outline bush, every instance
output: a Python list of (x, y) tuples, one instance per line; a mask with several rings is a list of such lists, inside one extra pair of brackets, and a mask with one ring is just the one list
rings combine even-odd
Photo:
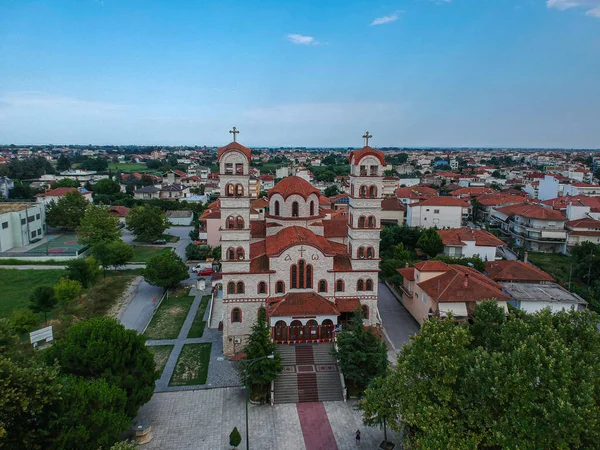
[(190, 260), (205, 260), (212, 255), (212, 248), (207, 245), (199, 245), (189, 244), (186, 248), (186, 257)]
[(80, 282), (84, 288), (89, 287), (98, 278), (100, 271), (98, 264), (94, 258), (89, 257), (84, 259), (75, 259), (67, 262), (66, 267), (67, 273), (69, 278)]
[(39, 325), (40, 319), (36, 314), (29, 309), (21, 308), (23, 309), (17, 309), (13, 311), (10, 320), (12, 326), (17, 333), (22, 334), (29, 332), (33, 330)]

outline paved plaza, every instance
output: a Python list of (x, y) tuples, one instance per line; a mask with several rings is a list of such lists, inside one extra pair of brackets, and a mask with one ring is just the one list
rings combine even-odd
[[(243, 389), (235, 387), (178, 392), (157, 393), (140, 411), (139, 418), (152, 426), (153, 440), (147, 444), (141, 446), (141, 450), (224, 450), (229, 449), (229, 434), (236, 426), (244, 439), (238, 449), (245, 450), (245, 394)], [(383, 438), (383, 431), (378, 428), (366, 427), (362, 422), (362, 414), (353, 408), (354, 402), (339, 402), (310, 403), (249, 406), (250, 449), (265, 450), (348, 450), (357, 448), (354, 438), (357, 429), (361, 430), (361, 449), (376, 449)], [(400, 438), (388, 433), (389, 438), (398, 444)]]

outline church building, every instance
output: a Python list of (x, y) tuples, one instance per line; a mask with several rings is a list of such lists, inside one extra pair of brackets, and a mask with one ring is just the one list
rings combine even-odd
[(243, 351), (261, 307), (265, 307), (273, 341), (280, 344), (332, 342), (334, 328), (350, 319), (352, 312), (362, 309), (365, 325), (375, 326), (381, 323), (377, 303), (384, 158), (383, 153), (368, 146), (368, 134), (366, 147), (350, 153), (350, 186), (348, 215), (332, 218), (333, 211), (321, 208), (321, 192), (301, 177), (287, 176), (268, 191), (268, 206), (261, 220), (251, 220), (251, 198), (249, 194), (251, 150), (235, 141), (217, 150), (220, 173), (220, 241), (222, 253), (223, 349), (227, 356)]

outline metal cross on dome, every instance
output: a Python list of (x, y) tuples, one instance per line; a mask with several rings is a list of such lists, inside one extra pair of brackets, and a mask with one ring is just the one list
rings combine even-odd
[(365, 139), (365, 146), (368, 146), (368, 143), (369, 139), (373, 137), (374, 136), (370, 135), (368, 131), (366, 131), (365, 135), (361, 136)]
[(229, 133), (233, 134), (233, 141), (236, 142), (236, 134), (239, 134), (240, 132), (241, 131), (237, 130), (235, 126), (234, 126), (232, 130), (229, 131)]

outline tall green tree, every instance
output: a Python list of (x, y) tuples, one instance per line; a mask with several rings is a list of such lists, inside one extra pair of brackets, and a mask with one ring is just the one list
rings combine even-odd
[(432, 258), (443, 252), (444, 246), (441, 236), (437, 233), (437, 229), (433, 228), (424, 230), (416, 244), (418, 248)]
[(82, 285), (79, 281), (70, 279), (67, 277), (62, 277), (59, 281), (54, 287), (55, 296), (58, 302), (63, 305), (63, 309), (67, 310), (73, 301), (77, 299), (81, 295), (82, 291)]
[(127, 229), (131, 231), (135, 235), (138, 240), (145, 242), (150, 242), (160, 238), (165, 230), (169, 228), (170, 224), (165, 213), (157, 207), (149, 206), (139, 206), (131, 209), (127, 215), (126, 222)]
[(95, 194), (112, 195), (120, 193), (120, 184), (109, 178), (105, 178), (107, 179), (102, 179), (92, 186), (92, 189)]
[(104, 241), (97, 244), (92, 247), (92, 253), (94, 256), (100, 263), (106, 272), (106, 268), (111, 266), (116, 268), (123, 265), (132, 260), (134, 253), (133, 248), (121, 240), (115, 241)]
[(49, 226), (56, 227), (75, 228), (80, 225), (81, 220), (85, 214), (86, 210), (90, 204), (81, 194), (79, 191), (71, 191), (73, 192), (68, 192), (56, 202), (52, 201), (46, 208), (46, 221)]
[(176, 286), (182, 281), (189, 278), (188, 267), (178, 255), (174, 251), (169, 251), (156, 254), (149, 259), (144, 270), (144, 279), (150, 284), (168, 289)]
[(104, 379), (108, 383), (125, 391), (127, 399), (125, 412), (131, 421), (136, 414), (138, 409), (151, 398), (158, 377), (153, 356), (145, 345), (145, 338), (133, 330), (128, 330), (113, 318), (98, 317), (77, 323), (68, 329), (65, 339), (57, 340), (46, 354), (49, 361), (56, 360), (64, 373), (91, 379)]
[(356, 311), (348, 325), (337, 334), (337, 348), (333, 349), (332, 354), (338, 361), (344, 377), (356, 387), (363, 388), (376, 378), (385, 375), (388, 366), (386, 345), (375, 333), (372, 328), (368, 328), (363, 325), (362, 311)]
[(69, 158), (66, 156), (62, 155), (57, 159), (56, 170), (60, 172), (68, 170), (71, 168), (71, 162)]
[(81, 185), (80, 184), (76, 179), (68, 178), (63, 178), (55, 183), (52, 188), (66, 187), (70, 187), (77, 188)]
[(54, 288), (51, 286), (42, 285), (44, 286), (39, 286), (34, 289), (30, 297), (30, 303), (29, 307), (32, 311), (44, 314), (44, 320), (47, 324), (47, 313), (51, 312), (54, 307), (56, 306), (57, 302), (54, 291)]
[(80, 282), (84, 288), (90, 287), (99, 275), (99, 269), (98, 264), (94, 258), (89, 257), (84, 259), (74, 259), (67, 262), (66, 267), (67, 273), (69, 278)]
[(374, 379), (364, 392), (357, 406), (362, 411), (364, 424), (370, 426), (378, 426), (382, 428), (384, 432), (384, 449), (388, 442), (387, 423), (391, 420), (398, 421), (398, 414), (396, 406), (395, 391), (385, 377), (379, 377)]
[(600, 382), (597, 375), (600, 369), (600, 334), (597, 330), (598, 316), (590, 311), (564, 311), (556, 313), (546, 310), (533, 314), (518, 311), (503, 319), (504, 311), (492, 301), (475, 306), (473, 323), (457, 325), (452, 318), (428, 320), (399, 354), (397, 367), (390, 372), (384, 392), (393, 402), (398, 415), (387, 422), (394, 430), (410, 429), (405, 444), (406, 448), (454, 448), (458, 449), (527, 448), (579, 449), (596, 448), (600, 438)]
[(107, 206), (101, 206), (89, 205), (86, 210), (84, 215), (81, 220), (80, 225), (77, 229), (78, 239), (81, 244), (92, 246), (104, 241), (112, 241), (119, 240), (122, 232), (118, 229), (119, 221), (117, 217), (112, 216)]
[[(276, 353), (276, 344), (272, 342), (264, 308), (260, 308), (257, 320), (253, 326), (251, 334), (245, 349), (245, 356), (241, 363), (241, 377), (243, 382), (249, 386), (254, 395), (258, 395), (265, 396), (268, 391), (268, 387), (279, 375), (283, 369), (279, 353)], [(266, 358), (271, 354), (275, 355), (273, 359)], [(265, 358), (252, 363), (250, 362), (259, 358)]]
[(229, 445), (234, 448), (237, 448), (240, 444), (242, 440), (241, 435), (236, 426), (232, 431), (229, 436)]

